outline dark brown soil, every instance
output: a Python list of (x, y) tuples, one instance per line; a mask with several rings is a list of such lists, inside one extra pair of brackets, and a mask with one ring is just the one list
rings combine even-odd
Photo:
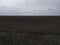
[(55, 16), (49, 16), (51, 17), (45, 16), (0, 16), (0, 45), (60, 45), (60, 15), (59, 17), (57, 16), (53, 17)]

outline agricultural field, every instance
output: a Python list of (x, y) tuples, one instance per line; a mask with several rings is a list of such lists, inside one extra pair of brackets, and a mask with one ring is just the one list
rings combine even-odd
[(0, 45), (60, 45), (60, 17), (49, 17), (45, 16), (47, 17), (41, 17), (43, 16), (37, 17), (38, 16), (34, 17), (35, 16), (30, 17), (26, 16), (27, 17), (19, 16), (21, 17), (15, 16), (16, 17), (10, 16), (12, 17), (5, 16), (7, 17), (0, 17)]

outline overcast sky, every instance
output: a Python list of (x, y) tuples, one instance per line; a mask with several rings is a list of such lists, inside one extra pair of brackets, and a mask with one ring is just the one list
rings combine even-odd
[(40, 15), (44, 16), (42, 15), (49, 15), (47, 16), (52, 15), (60, 15), (60, 0), (0, 0), (0, 15), (17, 15), (15, 16), (20, 15), (20, 16), (23, 15), (21, 16), (25, 15), (29, 16), (30, 14), (32, 16), (37, 15), (42, 16)]

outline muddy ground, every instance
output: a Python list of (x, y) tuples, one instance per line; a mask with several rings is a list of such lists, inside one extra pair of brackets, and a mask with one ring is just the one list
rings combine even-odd
[(42, 16), (38, 16), (40, 17), (36, 16), (37, 17), (32, 16), (26, 16), (25, 17), (23, 16), (18, 17), (20, 16), (14, 16), (16, 17), (12, 16), (8, 17), (9, 16), (2, 17), (4, 16), (0, 16), (0, 45), (60, 45), (60, 17), (56, 16), (55, 17), (51, 16), (53, 17), (49, 16), (51, 17), (45, 16), (46, 17)]

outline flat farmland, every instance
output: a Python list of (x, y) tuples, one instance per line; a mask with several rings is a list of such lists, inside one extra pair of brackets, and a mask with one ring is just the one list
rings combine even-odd
[(49, 16), (7, 16), (3, 17), (5, 16), (0, 16), (0, 45), (60, 45), (60, 17), (56, 16), (55, 17), (53, 16), (47, 17)]
[(42, 33), (55, 34), (59, 34), (60, 32), (60, 17), (56, 17), (52, 16), (53, 17), (49, 16), (51, 17), (45, 16), (46, 17), (42, 16), (4, 16), (6, 17), (1, 16), (0, 19), (0, 31), (9, 31), (22, 32), (37, 32)]

